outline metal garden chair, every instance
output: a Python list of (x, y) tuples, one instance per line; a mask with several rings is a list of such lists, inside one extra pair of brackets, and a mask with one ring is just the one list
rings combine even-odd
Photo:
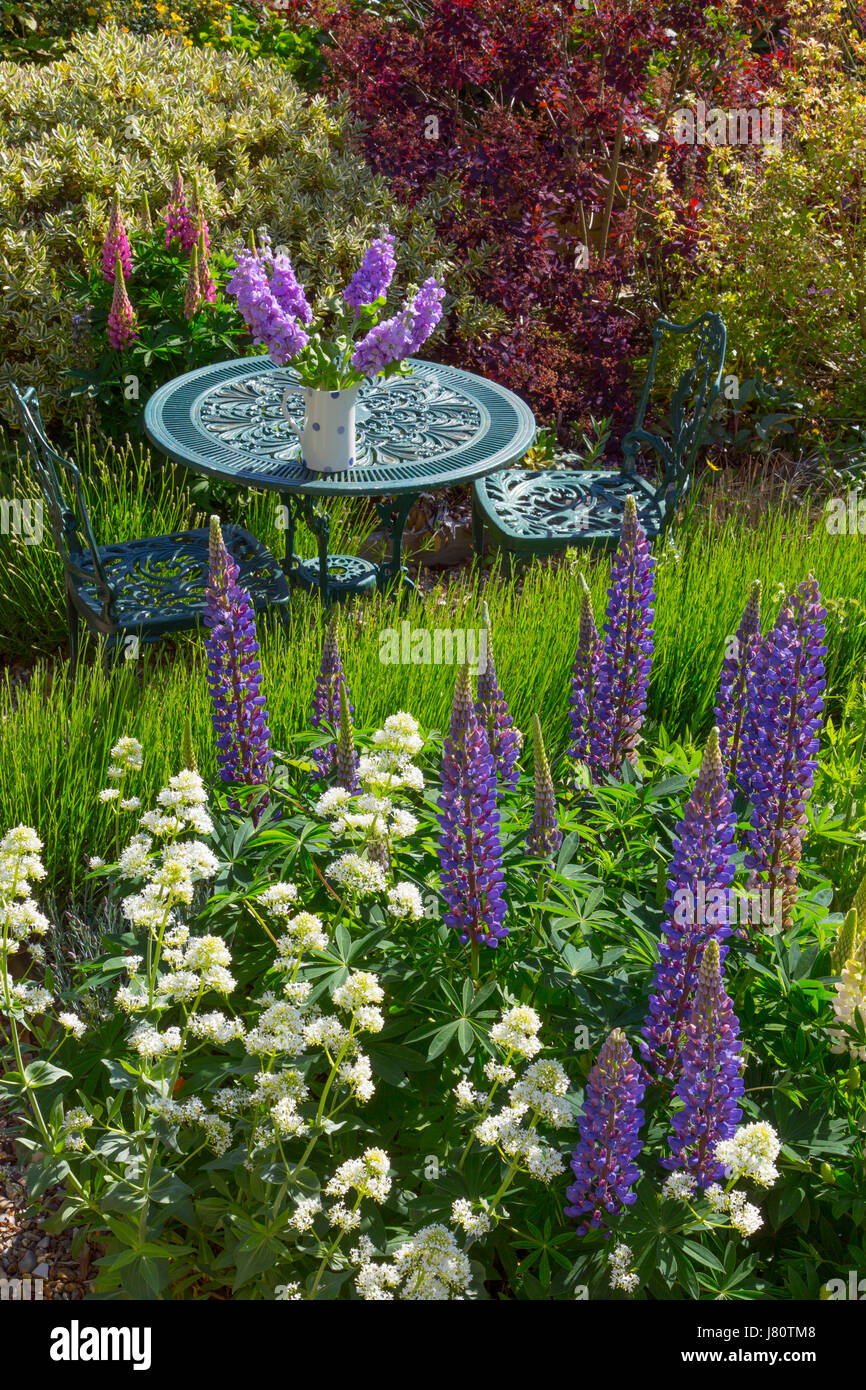
[[(37, 393), (32, 386), (22, 391), (12, 383), (12, 392), (30, 457), (46, 505), (52, 537), (63, 562), (71, 673), (74, 677), (78, 661), (80, 623), (105, 639), (104, 658), (109, 665), (131, 636), (150, 644), (167, 634), (192, 629), (202, 622), (209, 565), (209, 529), (201, 528), (103, 546), (96, 542), (83, 492), (79, 468), (52, 448), (44, 432)], [(257, 611), (276, 606), (283, 617), (290, 597), (286, 578), (272, 553), (247, 531), (234, 525), (224, 528), (224, 542), (241, 570), (237, 582), (248, 592)], [(63, 488), (67, 477), (72, 479), (75, 507), (69, 505)]]
[[(710, 410), (720, 391), (725, 354), (726, 328), (718, 313), (706, 312), (687, 325), (678, 325), (659, 317), (653, 328), (653, 347), (644, 387), (632, 429), (623, 439), (621, 467), (615, 471), (579, 470), (504, 470), (475, 482), (473, 492), (473, 542), (476, 558), (483, 557), (485, 526), (505, 551), (545, 555), (570, 546), (616, 547), (620, 535), (625, 497), (634, 493), (640, 522), (650, 541), (664, 533), (686, 490)], [(670, 411), (670, 437), (650, 432), (642, 428), (659, 353), (665, 339), (692, 334), (695, 341), (695, 361), (683, 374), (673, 395)], [(644, 447), (654, 450), (660, 462), (660, 475), (654, 483), (637, 473), (635, 459)], [(565, 460), (579, 457), (565, 454)]]

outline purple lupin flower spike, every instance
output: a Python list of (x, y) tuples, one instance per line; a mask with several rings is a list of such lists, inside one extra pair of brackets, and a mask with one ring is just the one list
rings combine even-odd
[(196, 229), (184, 193), (184, 182), (178, 166), (176, 165), (170, 197), (165, 216), (165, 231), (164, 246), (169, 249), (176, 240), (184, 252), (188, 252), (197, 239)]
[(776, 622), (755, 654), (748, 710), (743, 724), (739, 770), (739, 786), (753, 806), (745, 865), (750, 871), (749, 890), (765, 883), (775, 908), (776, 894), (781, 894), (782, 927), (791, 925), (806, 816), (806, 804), (812, 793), (824, 703), (825, 610), (815, 577), (811, 575), (782, 607)]
[(557, 822), (555, 791), (543, 741), (541, 725), (538, 715), (534, 713), (532, 722), (534, 754), (534, 814), (526, 839), (526, 846), (529, 853), (540, 858), (549, 858), (561, 847), (563, 836)]
[(594, 616), (591, 594), (584, 576), (580, 574), (581, 598), (578, 643), (572, 668), (570, 713), (572, 738), (568, 751), (569, 758), (586, 764), (590, 761), (590, 730), (598, 669), (602, 648)]
[(719, 730), (719, 738), (722, 761), (731, 784), (736, 785), (742, 728), (747, 709), (751, 673), (755, 656), (762, 640), (760, 624), (762, 585), (758, 579), (751, 586), (740, 624), (735, 635), (734, 652), (723, 659), (721, 676), (714, 713)]
[(352, 717), (349, 704), (346, 683), (341, 681), (339, 687), (340, 712), (336, 756), (337, 784), (351, 792), (357, 791), (359, 785), (356, 773), (357, 759), (354, 745)]
[[(236, 582), (240, 570), (225, 546), (218, 518), (213, 515), (210, 520), (209, 569), (204, 620), (211, 632), (206, 644), (209, 662), (208, 677), (213, 707), (213, 723), (217, 738), (218, 760), (222, 781), (264, 785), (273, 756), (268, 745), (270, 736), (256, 636), (254, 608), (249, 596)], [(266, 792), (251, 811), (255, 822), (270, 799)], [(241, 809), (238, 801), (229, 801), (233, 809)]]
[(476, 713), (486, 732), (489, 745), (500, 780), (512, 790), (516, 788), (518, 777), (516, 764), (522, 744), (522, 737), (514, 726), (503, 691), (499, 685), (495, 665), (490, 617), (486, 601), (482, 606), (483, 630), (486, 643), (483, 664), (480, 660), (477, 687)]
[(216, 286), (210, 271), (207, 247), (203, 236), (199, 240), (198, 249), (199, 292), (202, 306), (209, 306), (217, 303), (217, 293)]
[(640, 1105), (645, 1089), (638, 1066), (623, 1031), (617, 1027), (609, 1034), (588, 1077), (582, 1114), (579, 1122), (580, 1141), (570, 1163), (576, 1181), (565, 1192), (569, 1203), (565, 1214), (579, 1222), (576, 1234), (584, 1235), (635, 1202), (637, 1196), (631, 1190), (641, 1173), (634, 1161), (643, 1146), (639, 1133), (645, 1117)]
[(119, 257), (124, 278), (128, 279), (132, 274), (131, 248), (118, 198), (114, 198), (108, 229), (102, 248), (102, 274), (109, 283), (114, 283), (116, 275), (116, 266)]
[(189, 246), (183, 245), (184, 251), (191, 251), (193, 245), (198, 245), (203, 242), (205, 256), (210, 251), (209, 229), (201, 201), (198, 179), (193, 179), (193, 192), (190, 204), (190, 231), (187, 236), (191, 233), (194, 239)]
[(620, 543), (613, 561), (603, 644), (595, 688), (590, 726), (590, 764), (595, 774), (620, 775), (623, 759), (636, 763), (635, 751), (644, 717), (652, 657), (654, 604), (653, 573), (655, 563), (638, 520), (634, 495), (626, 498)]
[[(315, 685), (309, 722), (316, 729), (323, 730), (327, 727), (338, 729), (340, 722), (341, 687), (345, 686), (350, 716), (354, 717), (355, 712), (346, 683), (341, 658), (337, 633), (337, 618), (335, 611), (327, 626), (323, 642), (321, 662)], [(315, 751), (313, 755), (317, 765), (316, 780), (321, 780), (336, 768), (337, 742), (332, 742), (324, 748)]]
[(463, 665), (457, 677), (449, 734), (444, 740), (441, 795), (438, 800), (440, 832), (439, 840), (442, 890), (448, 908), (443, 921), (458, 932), (462, 943), (471, 942), (474, 952), (483, 944), (493, 948), (509, 933), (503, 922), (507, 906), (502, 896), (504, 881), (496, 796), (496, 774), (485, 731), (475, 711), (468, 665)]
[(718, 941), (710, 939), (704, 948), (693, 1005), (685, 1031), (681, 1059), (681, 1075), (674, 1092), (684, 1105), (674, 1116), (669, 1141), (673, 1156), (660, 1161), (668, 1169), (686, 1168), (703, 1189), (724, 1176), (724, 1167), (713, 1157), (716, 1144), (732, 1136), (742, 1116), (737, 1100), (744, 1092), (738, 1032), (739, 1024), (724, 986)]
[(137, 318), (126, 289), (120, 256), (117, 256), (113, 295), (106, 326), (107, 336), (111, 345), (118, 351), (122, 351), (138, 338)]
[(349, 308), (355, 309), (356, 318), (362, 307), (367, 306), (385, 295), (390, 285), (396, 266), (394, 252), (395, 236), (386, 231), (382, 236), (371, 242), (365, 253), (361, 265), (342, 294)]
[[(665, 907), (668, 916), (661, 938), (654, 982), (649, 998), (649, 1011), (642, 1029), (641, 1054), (647, 1073), (669, 1078), (677, 1075), (681, 1042), (695, 994), (699, 965), (708, 939), (720, 943), (730, 936), (730, 886), (735, 874), (733, 858), (735, 818), (721, 760), (718, 729), (713, 729), (707, 742), (700, 771), (676, 833)], [(722, 962), (728, 947), (721, 947)]]

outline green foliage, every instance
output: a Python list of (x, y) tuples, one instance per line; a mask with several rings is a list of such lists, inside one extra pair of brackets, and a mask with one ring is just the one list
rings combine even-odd
[[(250, 335), (234, 304), (222, 294), (232, 266), (231, 256), (217, 252), (209, 260), (209, 268), (218, 292), (217, 303), (203, 305), (187, 320), (184, 309), (190, 258), (164, 249), (164, 229), (160, 226), (152, 233), (130, 237), (133, 273), (126, 286), (137, 317), (137, 339), (120, 353), (107, 340), (106, 327), (114, 286), (103, 277), (100, 264), (71, 284), (79, 313), (86, 314), (89, 327), (81, 345), (91, 365), (69, 369), (74, 383), (67, 392), (70, 398), (86, 396), (103, 408), (103, 416), (113, 432), (140, 433), (143, 429), (143, 408), (148, 395), (174, 376), (214, 362), (238, 357), (250, 350)], [(131, 376), (137, 384), (133, 391), (126, 389)]]
[(277, 13), (264, 11), (257, 7), (254, 12), (241, 5), (230, 5), (227, 18), (221, 16), (196, 32), (195, 37), (199, 44), (245, 54), (251, 58), (263, 57), (275, 60), (285, 67), (305, 90), (312, 92), (318, 88), (325, 64), (321, 51), (326, 37), (323, 32), (308, 25), (295, 25)]
[(75, 303), (69, 292), (70, 272), (88, 273), (101, 246), (115, 189), (131, 226), (146, 194), (155, 219), (167, 204), (176, 162), (187, 179), (197, 176), (215, 251), (225, 251), (265, 224), (277, 245), (286, 244), (313, 305), (351, 277), (369, 241), (386, 222), (398, 237), (400, 270), (391, 291), (396, 306), (407, 285), (439, 272), (457, 299), (456, 313), (477, 319), (481, 309), (466, 292), (462, 277), (435, 234), (432, 216), (440, 190), (409, 209), (396, 203), (383, 178), (373, 176), (356, 152), (343, 105), (305, 99), (289, 73), (279, 63), (208, 49), (186, 48), (167, 38), (124, 33), (111, 25), (94, 34), (79, 33), (61, 62), (45, 66), (0, 64), (0, 258), (5, 266), (0, 288), (0, 355), (3, 377), (38, 386), (47, 423), (58, 406), (64, 369), (76, 365), (71, 330)]

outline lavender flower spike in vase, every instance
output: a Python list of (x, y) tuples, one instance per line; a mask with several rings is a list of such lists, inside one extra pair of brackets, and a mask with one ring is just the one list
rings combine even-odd
[(309, 471), (324, 473), (341, 473), (353, 467), (357, 456), (356, 437), (356, 404), (361, 382), (339, 390), (327, 390), (306, 386), (301, 387), (305, 403), (305, 417), (302, 427), (286, 410), (286, 399), (296, 389), (290, 386), (283, 397), (283, 414), (298, 438), (301, 446), (301, 460)]

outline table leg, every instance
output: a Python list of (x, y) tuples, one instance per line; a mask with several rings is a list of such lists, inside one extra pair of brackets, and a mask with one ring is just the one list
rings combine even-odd
[(392, 501), (374, 502), (378, 516), (390, 534), (391, 550), (390, 555), (379, 568), (379, 587), (385, 587), (399, 577), (411, 588), (416, 587), (406, 574), (402, 561), (402, 539), (406, 521), (413, 506), (420, 494), (400, 496)]
[(295, 551), (295, 532), (296, 528), (295, 507), (295, 500), (290, 493), (279, 494), (286, 518), (285, 530), (286, 534), (286, 542), (282, 567), (285, 575), (291, 581), (293, 574), (298, 562), (298, 557)]

